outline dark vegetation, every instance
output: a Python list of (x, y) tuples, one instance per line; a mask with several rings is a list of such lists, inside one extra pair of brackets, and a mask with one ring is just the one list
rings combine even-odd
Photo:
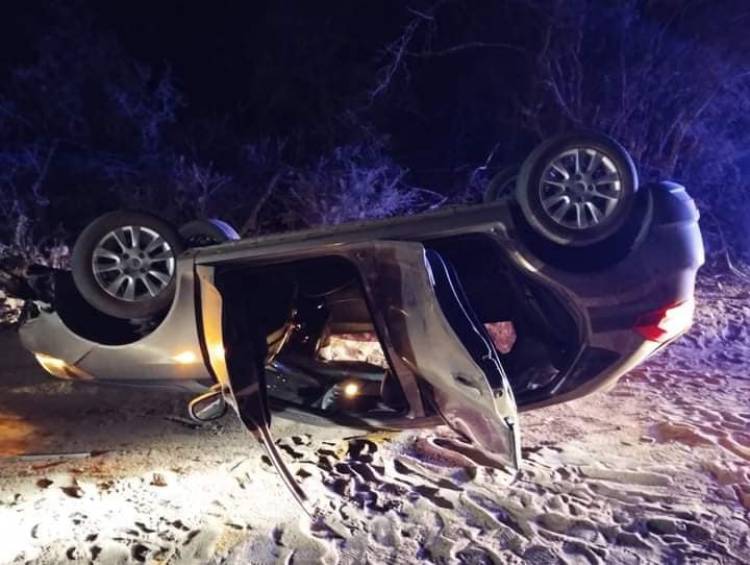
[(699, 202), (714, 268), (740, 268), (750, 249), (750, 192), (746, 179), (750, 164), (750, 11), (741, 0), (677, 2), (669, 0), (569, 0), (308, 2), (285, 0), (230, 4), (167, 2), (78, 2), (30, 2), (8, 9), (0, 28), (0, 252), (6, 270), (22, 271), (32, 262), (63, 264), (76, 233), (97, 214), (120, 207), (152, 210), (177, 223), (198, 217), (223, 217), (241, 228), (243, 235), (420, 211), (447, 202), (477, 199), (492, 174), (508, 163), (518, 162), (541, 138), (565, 129), (590, 126), (611, 133), (632, 152), (644, 180), (667, 177), (684, 182)]

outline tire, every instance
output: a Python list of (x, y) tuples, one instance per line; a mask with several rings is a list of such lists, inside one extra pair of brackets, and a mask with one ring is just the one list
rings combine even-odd
[(519, 173), (519, 165), (512, 165), (501, 169), (490, 181), (483, 197), (483, 203), (490, 203), (495, 202), (507, 196), (513, 196), (515, 191), (517, 180)]
[(228, 223), (218, 219), (202, 219), (188, 222), (179, 228), (179, 234), (182, 238), (184, 243), (188, 248), (201, 247), (219, 244), (240, 239), (240, 237), (235, 228)]
[(535, 231), (554, 243), (565, 246), (582, 247), (601, 241), (613, 235), (623, 226), (632, 210), (638, 188), (637, 170), (627, 151), (612, 138), (597, 132), (582, 131), (559, 135), (544, 142), (536, 148), (522, 164), (516, 188), (516, 198), (525, 219)]
[(100, 312), (122, 319), (138, 319), (149, 318), (162, 312), (170, 306), (174, 298), (176, 283), (176, 259), (184, 249), (182, 241), (176, 230), (166, 222), (154, 216), (140, 212), (118, 211), (100, 216), (85, 228), (74, 245), (72, 256), (72, 276), (77, 289), (85, 300)]

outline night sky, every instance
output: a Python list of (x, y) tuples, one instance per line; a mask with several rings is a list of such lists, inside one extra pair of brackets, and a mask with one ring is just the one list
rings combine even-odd
[[(287, 133), (295, 129), (313, 127), (322, 114), (342, 112), (367, 102), (366, 93), (374, 87), (376, 70), (388, 60), (383, 49), (400, 34), (415, 14), (409, 10), (426, 10), (435, 2), (404, 3), (398, 0), (354, 2), (347, 1), (305, 2), (292, 0), (192, 2), (178, 0), (114, 2), (79, 0), (65, 3), (105, 34), (111, 32), (129, 56), (158, 70), (170, 67), (176, 84), (188, 101), (182, 112), (192, 118), (232, 115), (236, 125), (250, 133)], [(423, 144), (440, 140), (444, 150), (452, 143), (446, 138), (460, 136), (470, 149), (454, 156), (459, 160), (489, 149), (500, 131), (518, 135), (514, 117), (499, 110), (492, 115), (472, 116), (470, 108), (511, 105), (528, 88), (530, 60), (543, 42), (538, 13), (524, 8), (525, 2), (445, 2), (434, 43), (436, 47), (456, 45), (466, 41), (503, 42), (529, 50), (529, 55), (502, 49), (471, 49), (449, 56), (412, 61), (409, 70), (409, 89), (390, 101), (387, 110), (376, 108), (375, 118), (381, 128), (394, 135), (403, 157), (419, 153)], [(55, 23), (47, 2), (35, 0), (7, 5), (0, 23), (0, 78), (21, 64), (33, 62), (36, 43)], [(736, 24), (748, 15), (731, 11), (727, 2), (697, 4), (690, 17), (674, 17), (679, 1), (642, 1), (643, 26), (669, 24), (669, 34), (702, 43), (708, 50), (728, 39), (715, 31), (726, 18)], [(745, 45), (735, 45), (733, 50), (741, 56)], [(606, 8), (607, 2), (590, 3)], [(459, 114), (462, 126), (455, 125)]]
[[(174, 81), (188, 102), (181, 110), (183, 118), (198, 119), (232, 115), (233, 124), (251, 135), (283, 134), (316, 127), (324, 118), (370, 105), (367, 94), (375, 86), (377, 69), (388, 62), (384, 47), (397, 38), (414, 15), (399, 1), (313, 3), (289, 1), (199, 3), (170, 0), (162, 2), (95, 2), (86, 0), (70, 3), (77, 12), (91, 18), (98, 31), (112, 32), (129, 56), (158, 70), (172, 69)], [(492, 76), (486, 70), (496, 65), (496, 52), (471, 51), (437, 61), (414, 60), (409, 69), (410, 91), (395, 93), (395, 98), (368, 109), (381, 130), (391, 135), (400, 157), (423, 167), (453, 166), (472, 155), (472, 160), (481, 159), (492, 146), (494, 133), (481, 126), (488, 118), (471, 116), (469, 109), (498, 90), (498, 82), (523, 82), (524, 59), (516, 52), (505, 59), (502, 79)], [(35, 44), (54, 24), (46, 2), (32, 2), (10, 7), (0, 29), (2, 73), (34, 60)], [(531, 27), (509, 29), (504, 20), (519, 21), (516, 7), (510, 5), (502, 11), (487, 11), (487, 2), (474, 4), (481, 9), (470, 11), (464, 3), (448, 3), (449, 26), (442, 27), (438, 42), (447, 46), (461, 41), (467, 29), (478, 26), (478, 37), (491, 40), (497, 29), (502, 30), (502, 39), (533, 47), (538, 35)], [(445, 152), (445, 157), (467, 142), (472, 145), (447, 161), (435, 158), (436, 148)], [(467, 122), (458, 133), (455, 125), (459, 112)], [(515, 91), (518, 85), (507, 88), (500, 85), (500, 90)], [(508, 101), (496, 100), (492, 104), (503, 105)], [(470, 97), (477, 97), (464, 108)]]
[[(173, 69), (177, 83), (189, 95), (191, 112), (199, 115), (231, 112), (253, 95), (255, 83), (254, 69), (260, 61), (271, 56), (290, 59), (293, 65), (299, 63), (295, 59), (309, 55), (308, 46), (322, 47), (328, 44), (337, 48), (334, 53), (328, 53), (342, 80), (352, 66), (371, 63), (374, 54), (393, 33), (397, 33), (399, 20), (403, 17), (398, 2), (372, 2), (368, 3), (328, 2), (325, 11), (305, 2), (189, 2), (170, 0), (155, 3), (141, 0), (130, 2), (97, 2), (85, 1), (70, 2), (78, 12), (91, 17), (100, 30), (113, 32), (130, 56), (155, 67), (168, 65)], [(51, 23), (47, 2), (33, 2), (8, 6), (0, 28), (2, 70), (5, 74), (19, 63), (33, 60), (35, 42)], [(276, 78), (285, 80), (291, 69), (279, 66)]]

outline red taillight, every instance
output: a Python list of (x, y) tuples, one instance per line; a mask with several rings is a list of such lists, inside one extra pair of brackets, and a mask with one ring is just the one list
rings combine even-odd
[(690, 327), (692, 323), (695, 305), (694, 300), (691, 298), (682, 302), (666, 306), (650, 313), (640, 316), (636, 324), (635, 330), (647, 340), (658, 342), (665, 342), (679, 335), (684, 332)]

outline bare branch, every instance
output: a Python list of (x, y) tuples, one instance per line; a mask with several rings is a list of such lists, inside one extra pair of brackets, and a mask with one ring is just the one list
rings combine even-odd
[(471, 41), (440, 49), (427, 49), (420, 51), (408, 51), (406, 54), (411, 57), (422, 58), (439, 57), (452, 55), (460, 53), (464, 51), (475, 49), (505, 49), (528, 55), (529, 51), (522, 47), (517, 45), (499, 42)]
[(258, 231), (260, 213), (276, 189), (278, 183), (286, 171), (279, 171), (275, 173), (267, 184), (263, 192), (253, 205), (250, 213), (240, 229), (240, 235), (244, 237), (254, 233)]

